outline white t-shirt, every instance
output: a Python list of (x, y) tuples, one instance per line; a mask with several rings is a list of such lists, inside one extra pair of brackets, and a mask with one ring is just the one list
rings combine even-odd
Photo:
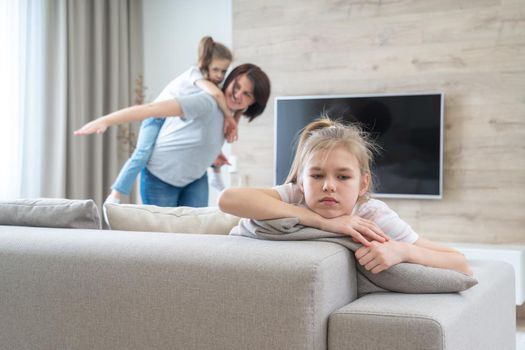
[(166, 86), (155, 100), (155, 102), (167, 100), (196, 93), (204, 91), (197, 86), (196, 87), (195, 82), (199, 80), (204, 80), (204, 77), (199, 69), (195, 66), (191, 66), (189, 69), (182, 73), (174, 79)]
[[(365, 202), (356, 205), (353, 210), (352, 215), (356, 215), (362, 218), (372, 221), (376, 224), (390, 237), (395, 240), (409, 243), (413, 243), (418, 240), (419, 236), (407, 223), (400, 218), (398, 214), (388, 207), (386, 203), (376, 199), (370, 199)], [(287, 203), (303, 206), (306, 206), (303, 194), (298, 185), (291, 183), (281, 185), (273, 188), (280, 194), (281, 200)]]

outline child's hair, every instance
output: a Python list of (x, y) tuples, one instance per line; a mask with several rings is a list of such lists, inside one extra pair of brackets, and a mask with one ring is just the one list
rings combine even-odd
[(227, 88), (229, 84), (234, 82), (240, 75), (245, 74), (254, 86), (254, 96), (255, 102), (250, 105), (243, 114), (248, 117), (250, 122), (262, 113), (265, 109), (271, 90), (271, 86), (269, 78), (261, 68), (253, 64), (247, 63), (238, 66), (232, 70), (230, 74), (226, 78), (223, 85), (223, 89)]
[(209, 66), (213, 59), (226, 59), (232, 62), (233, 56), (230, 50), (224, 45), (220, 43), (214, 41), (211, 36), (205, 36), (200, 40), (198, 52), (198, 67), (201, 71), (207, 78)]
[(322, 150), (330, 150), (338, 146), (342, 146), (356, 157), (359, 164), (361, 175), (370, 174), (370, 180), (367, 193), (358, 199), (368, 199), (373, 189), (373, 178), (371, 172), (371, 165), (373, 161), (373, 154), (378, 151), (378, 147), (360, 127), (354, 124), (346, 125), (331, 119), (327, 115), (323, 115), (303, 128), (298, 141), (295, 156), (288, 176), (285, 183), (299, 183), (301, 174), (313, 153)]

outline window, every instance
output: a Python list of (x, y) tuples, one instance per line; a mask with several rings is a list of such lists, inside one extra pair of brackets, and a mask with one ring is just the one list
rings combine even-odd
[(3, 0), (0, 5), (0, 75), (2, 79), (0, 86), (0, 104), (1, 108), (0, 127), (0, 199), (18, 198), (20, 191), (20, 149), (19, 145), (20, 123), (21, 119), (20, 114), (21, 51), (20, 34), (21, 25), (22, 2), (15, 0)]

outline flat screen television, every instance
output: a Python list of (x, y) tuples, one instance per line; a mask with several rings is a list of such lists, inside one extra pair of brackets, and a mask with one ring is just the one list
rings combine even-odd
[(305, 125), (324, 114), (346, 123), (358, 123), (379, 145), (381, 149), (380, 153), (375, 155), (373, 169), (375, 188), (374, 197), (399, 198), (442, 199), (443, 179), (443, 116), (444, 96), (442, 92), (430, 93), (410, 93), (334, 96), (289, 96), (277, 97), (275, 101), (275, 173), (274, 184), (283, 184), (287, 176), (292, 162), (299, 133)]

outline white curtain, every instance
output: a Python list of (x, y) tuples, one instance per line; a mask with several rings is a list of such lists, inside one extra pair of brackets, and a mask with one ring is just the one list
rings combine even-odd
[(122, 164), (130, 153), (128, 137), (138, 126), (126, 126), (109, 130), (105, 135), (81, 138), (73, 136), (72, 132), (85, 123), (107, 113), (133, 104), (135, 81), (142, 74), (142, 9), (140, 0), (99, 0), (87, 1), (65, 0), (2, 0), (0, 44), (2, 77), (6, 76), (9, 80), (3, 84), (2, 105), (9, 107), (2, 117), (0, 140), (0, 160), (2, 164), (0, 183), (0, 198), (31, 197), (93, 198), (100, 205)]
[[(47, 81), (46, 72), (44, 67), (46, 50), (46, 25), (45, 21), (46, 1), (36, 0), (23, 0), (20, 33), (20, 50), (21, 56), (19, 69), (20, 73), (20, 158), (21, 167), (20, 182), (20, 197), (33, 197), (50, 196), (43, 188), (42, 178), (48, 168), (44, 156), (46, 152), (53, 152), (57, 151), (44, 146), (51, 140), (44, 138), (43, 132), (45, 125), (50, 122), (46, 119), (45, 105), (47, 105), (46, 100), (50, 96), (45, 91), (52, 91), (56, 82), (61, 80), (59, 76)], [(52, 139), (60, 139), (58, 131)]]
[(3, 111), (1, 119), (0, 136), (0, 199), (12, 199), (20, 196), (20, 178), (21, 174), (20, 153), (20, 107), (21, 103), (20, 88), (21, 73), (20, 69), (21, 47), (20, 42), (25, 3), (23, 0), (1, 0), (0, 5), (0, 76), (2, 80), (0, 87), (0, 105)]

